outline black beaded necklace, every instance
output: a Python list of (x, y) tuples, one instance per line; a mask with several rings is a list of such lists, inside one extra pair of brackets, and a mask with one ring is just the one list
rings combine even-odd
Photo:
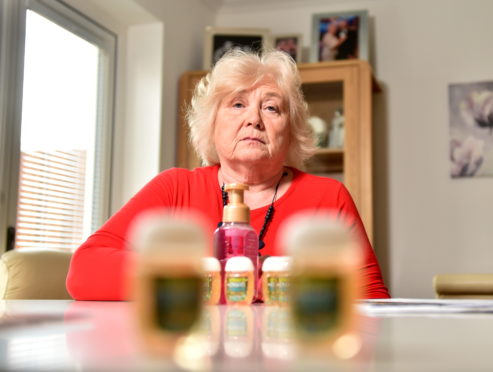
[[(275, 191), (270, 205), (265, 216), (263, 224), (259, 234), (259, 250), (263, 249), (265, 246), (263, 239), (267, 231), (267, 229), (271, 221), (272, 221), (275, 210), (274, 205), (279, 187), (283, 178), (289, 174), (287, 172), (283, 172), (275, 188)], [(223, 207), (228, 204), (228, 194), (224, 189), (225, 187), (224, 182), (221, 187), (222, 199), (223, 203)], [(222, 221), (218, 223), (218, 227), (222, 226)]]

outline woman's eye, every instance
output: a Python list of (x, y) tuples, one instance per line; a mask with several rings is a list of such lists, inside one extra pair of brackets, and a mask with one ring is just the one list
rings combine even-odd
[(268, 105), (270, 106), (266, 106), (265, 109), (270, 112), (275, 112), (275, 113), (279, 112), (279, 110), (277, 106), (276, 106)]
[(243, 107), (243, 104), (240, 102), (236, 102), (231, 105), (235, 108), (239, 108)]

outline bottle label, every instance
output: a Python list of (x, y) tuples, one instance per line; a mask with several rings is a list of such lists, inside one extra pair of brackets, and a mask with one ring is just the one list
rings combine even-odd
[(277, 289), (277, 298), (279, 302), (286, 303), (289, 301), (289, 298), (291, 282), (290, 278), (286, 276), (282, 276), (278, 278)]
[(342, 321), (342, 306), (341, 289), (342, 279), (337, 277), (324, 277), (304, 275), (292, 278), (292, 301), (293, 319), (300, 330), (308, 334), (314, 334), (324, 333), (336, 329)]
[(202, 278), (198, 277), (160, 277), (153, 280), (155, 305), (154, 311), (155, 317), (155, 321), (158, 327), (169, 332), (186, 332), (193, 326), (200, 316)]
[(227, 278), (226, 283), (226, 293), (227, 297), (230, 301), (237, 302), (244, 301), (247, 297), (248, 281), (248, 277), (244, 276), (239, 277), (233, 277)]
[(211, 274), (208, 274), (205, 279), (204, 281), (203, 296), (204, 301), (209, 301), (211, 297), (212, 293), (212, 281), (213, 279)]
[(270, 301), (274, 302), (278, 300), (278, 278), (274, 276), (269, 276), (267, 279), (267, 297)]

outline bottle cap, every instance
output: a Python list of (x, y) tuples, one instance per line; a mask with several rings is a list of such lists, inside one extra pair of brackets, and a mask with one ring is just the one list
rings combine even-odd
[(251, 259), (245, 256), (236, 256), (228, 259), (228, 260), (225, 267), (225, 271), (230, 272), (238, 272), (253, 271), (254, 269), (253, 263), (252, 263)]
[(136, 250), (143, 255), (165, 255), (168, 257), (193, 259), (199, 261), (206, 251), (207, 247), (207, 238), (202, 217), (192, 212), (185, 212), (172, 215), (167, 210), (159, 209), (144, 212), (138, 216), (131, 226), (129, 234), (129, 240)]
[(219, 261), (214, 257), (204, 257), (203, 260), (203, 265), (204, 271), (209, 272), (219, 272), (221, 269)]
[(262, 266), (262, 271), (267, 272), (282, 272), (289, 271), (291, 267), (292, 259), (291, 257), (285, 256), (278, 256), (274, 257), (268, 257), (264, 262)]
[(293, 261), (297, 266), (301, 263), (321, 264), (334, 259), (338, 260), (343, 256), (354, 262), (361, 260), (361, 250), (360, 241), (350, 227), (349, 223), (342, 220), (335, 214), (327, 213), (306, 213), (293, 216), (286, 221), (281, 228), (281, 234), (282, 243), (286, 250), (293, 257)]
[(291, 270), (292, 266), (292, 257), (286, 256), (281, 256), (280, 258), (279, 256), (280, 262), (281, 271), (287, 271)]
[(249, 189), (248, 185), (237, 183), (239, 184), (229, 184), (225, 185), (224, 190), (228, 192), (228, 204), (224, 207), (223, 212), (223, 222), (235, 222), (250, 223), (250, 209), (244, 202), (244, 191)]

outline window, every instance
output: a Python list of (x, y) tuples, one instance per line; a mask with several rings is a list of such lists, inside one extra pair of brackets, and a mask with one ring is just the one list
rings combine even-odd
[[(24, 8), (19, 11), (24, 36), (22, 82), (15, 85), (22, 103), (17, 105), (19, 130), (12, 131), (13, 142), (17, 144), (11, 151), (10, 158), (19, 160), (9, 175), (18, 180), (14, 190), (9, 192), (10, 204), (15, 210), (15, 248), (53, 248), (74, 250), (96, 228), (108, 217), (110, 172), (115, 46), (115, 36), (61, 2), (53, 1), (32, 0), (23, 2)], [(14, 232), (10, 217), (10, 232)], [(10, 249), (14, 241), (10, 236)], [(13, 207), (12, 199), (17, 200)]]

